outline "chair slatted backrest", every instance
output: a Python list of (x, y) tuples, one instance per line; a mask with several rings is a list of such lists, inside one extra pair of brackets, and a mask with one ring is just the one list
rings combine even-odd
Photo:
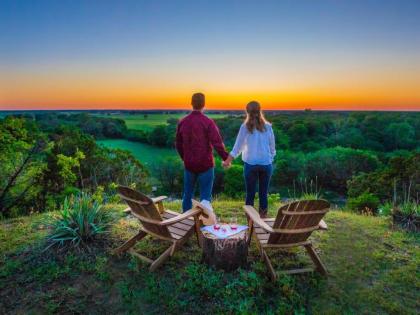
[(140, 220), (144, 228), (149, 231), (156, 234), (164, 237), (171, 238), (171, 234), (166, 226), (162, 226), (142, 220), (142, 218), (151, 219), (158, 221), (162, 221), (162, 218), (157, 208), (153, 202), (151, 198), (142, 193), (125, 186), (119, 186), (117, 190), (121, 198), (125, 200), (130, 207), (135, 216)]
[(320, 222), (330, 208), (330, 204), (324, 200), (303, 200), (290, 203), (280, 207), (272, 229), (278, 229), (282, 231), (280, 232), (271, 233), (267, 242), (269, 244), (291, 244), (306, 241), (313, 231), (317, 229)]

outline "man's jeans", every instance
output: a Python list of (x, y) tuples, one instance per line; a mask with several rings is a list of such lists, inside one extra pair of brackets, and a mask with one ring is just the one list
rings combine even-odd
[(199, 184), (200, 194), (200, 200), (206, 200), (211, 201), (211, 197), (214, 178), (214, 168), (207, 169), (207, 171), (199, 173), (194, 173), (189, 171), (185, 169), (184, 172), (184, 185), (183, 200), (182, 207), (184, 212), (192, 208), (192, 200), (194, 193), (195, 189), (195, 185), (198, 179)]
[(246, 205), (254, 206), (254, 202), (256, 190), (257, 182), (258, 180), (259, 185), (258, 189), (259, 193), (259, 212), (266, 215), (268, 207), (268, 191), (270, 180), (272, 173), (272, 165), (251, 165), (247, 163), (244, 163), (244, 174), (246, 190)]

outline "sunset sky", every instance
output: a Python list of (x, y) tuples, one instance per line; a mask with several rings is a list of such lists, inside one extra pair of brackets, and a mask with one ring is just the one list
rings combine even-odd
[(260, 101), (265, 109), (293, 109), (420, 110), (420, 1), (356, 1), (352, 0), (264, 1), (91, 1), (50, 1), (0, 0), (0, 109), (150, 109), (189, 108), (191, 93), (198, 91), (206, 92), (208, 109), (242, 109), (247, 102), (254, 99)]

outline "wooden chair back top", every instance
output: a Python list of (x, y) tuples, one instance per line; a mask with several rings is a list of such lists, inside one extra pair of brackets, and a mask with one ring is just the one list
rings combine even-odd
[(273, 225), (273, 229), (277, 230), (277, 232), (271, 233), (267, 242), (269, 244), (288, 244), (302, 242), (306, 241), (313, 231), (318, 229), (318, 225), (322, 219), (329, 210), (330, 206), (329, 202), (322, 200), (303, 200), (289, 203), (280, 207), (276, 218)]
[(162, 221), (162, 218), (156, 206), (153, 202), (151, 198), (144, 194), (140, 192), (125, 186), (118, 186), (117, 190), (121, 198), (126, 201), (133, 213), (141, 222), (144, 228), (148, 231), (167, 238), (171, 238), (171, 234), (166, 226), (161, 226), (154, 223), (147, 222), (146, 220), (149, 219), (157, 221)]

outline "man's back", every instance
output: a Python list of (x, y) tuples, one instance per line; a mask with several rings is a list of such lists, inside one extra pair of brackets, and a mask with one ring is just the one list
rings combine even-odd
[(184, 163), (186, 169), (192, 172), (197, 173), (203, 172), (214, 166), (214, 161), (212, 152), (213, 146), (224, 161), (227, 158), (228, 154), (225, 149), (218, 129), (214, 121), (209, 118), (199, 111), (193, 111), (180, 121), (178, 125), (176, 139), (176, 147)]

